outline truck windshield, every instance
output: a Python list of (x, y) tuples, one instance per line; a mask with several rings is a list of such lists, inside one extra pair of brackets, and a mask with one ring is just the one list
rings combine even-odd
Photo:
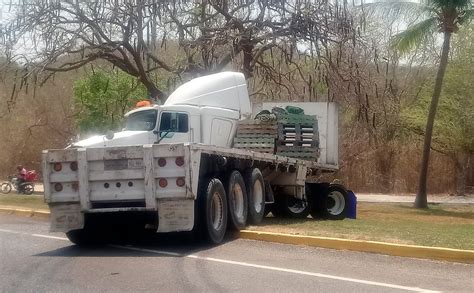
[(156, 108), (151, 110), (146, 110), (133, 113), (128, 116), (126, 121), (125, 130), (140, 131), (150, 131), (154, 129), (156, 124), (157, 118), (157, 112)]

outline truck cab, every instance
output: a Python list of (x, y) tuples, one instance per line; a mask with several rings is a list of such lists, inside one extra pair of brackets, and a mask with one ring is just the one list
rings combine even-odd
[(240, 73), (226, 72), (198, 78), (182, 85), (171, 94), (163, 105), (155, 105), (147, 104), (132, 110), (125, 114), (125, 126), (123, 130), (112, 135), (96, 136), (74, 143), (72, 147), (101, 147), (131, 145), (139, 145), (159, 143), (199, 143), (224, 147), (231, 147), (233, 138), (235, 134), (237, 121), (248, 117), (251, 113), (251, 108), (244, 76)]

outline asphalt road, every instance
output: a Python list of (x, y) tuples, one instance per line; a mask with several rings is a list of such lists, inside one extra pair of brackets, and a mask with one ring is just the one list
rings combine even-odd
[(49, 233), (47, 221), (4, 214), (0, 214), (0, 292), (109, 292), (138, 291), (173, 292), (223, 292), (234, 291), (257, 292), (407, 292), (445, 291), (474, 292), (474, 265), (421, 260), (372, 254), (276, 244), (245, 240), (229, 240), (220, 246), (214, 247), (192, 243), (187, 237), (168, 235), (133, 243), (129, 240), (93, 248), (81, 248), (73, 245), (60, 233)]

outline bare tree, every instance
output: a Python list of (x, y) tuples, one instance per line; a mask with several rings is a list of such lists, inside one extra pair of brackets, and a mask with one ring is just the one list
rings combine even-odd
[(279, 62), (292, 63), (294, 55), (302, 53), (317, 55), (331, 43), (345, 41), (352, 33), (350, 17), (347, 13), (344, 0), (341, 5), (337, 1), (323, 0), (242, 0), (160, 1), (156, 0), (88, 1), (58, 0), (54, 1), (21, 1), (11, 4), (12, 18), (0, 29), (0, 42), (5, 48), (7, 59), (22, 64), (27, 68), (22, 77), (27, 78), (39, 72), (47, 71), (46, 79), (58, 72), (64, 72), (77, 69), (97, 60), (105, 60), (140, 80), (147, 88), (152, 98), (166, 98), (166, 86), (157, 80), (156, 72), (163, 73), (172, 78), (195, 76), (220, 71), (230, 66), (239, 68), (248, 78), (252, 78), (256, 69), (269, 80), (278, 81), (282, 78)]
[[(11, 4), (11, 9), (14, 16), (3, 28), (0, 32), (0, 38), (6, 49), (6, 55), (10, 61), (22, 64), (28, 69), (27, 75), (45, 71), (50, 72), (42, 82), (58, 72), (64, 72), (77, 69), (99, 59), (105, 60), (129, 74), (138, 78), (146, 87), (153, 98), (160, 98), (165, 96), (163, 90), (157, 87), (151, 76), (151, 67), (171, 72), (174, 69), (152, 51), (151, 40), (149, 34), (150, 26), (156, 24), (155, 17), (160, 16), (159, 7), (156, 1), (66, 1), (21, 1)], [(153, 59), (153, 66), (146, 64)]]

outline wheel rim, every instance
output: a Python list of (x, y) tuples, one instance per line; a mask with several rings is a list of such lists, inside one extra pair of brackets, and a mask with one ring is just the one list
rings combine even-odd
[(33, 186), (29, 185), (26, 185), (24, 188), (24, 193), (28, 194), (33, 193)]
[(253, 192), (252, 194), (254, 209), (256, 213), (260, 213), (262, 211), (263, 207), (262, 208), (263, 196), (263, 189), (261, 183), (260, 185), (260, 181), (256, 180), (253, 186)]
[(8, 183), (3, 183), (2, 185), (1, 183), (0, 190), (3, 193), (8, 193), (10, 192), (12, 188), (11, 187)]
[(307, 206), (307, 202), (302, 200), (295, 199), (291, 199), (289, 204), (288, 207), (288, 211), (289, 209), (292, 213), (297, 214), (301, 213), (305, 210)]
[(339, 191), (333, 191), (328, 194), (327, 205), (327, 211), (332, 215), (338, 215), (342, 213), (345, 207), (345, 202), (343, 194)]
[(242, 188), (239, 184), (235, 184), (233, 187), (233, 199), (232, 197), (233, 205), (233, 212), (236, 217), (240, 222), (244, 221), (244, 196)]
[(213, 195), (211, 203), (211, 219), (212, 225), (215, 230), (219, 230), (219, 229), (223, 223), (223, 200), (221, 194), (217, 193), (216, 191)]

